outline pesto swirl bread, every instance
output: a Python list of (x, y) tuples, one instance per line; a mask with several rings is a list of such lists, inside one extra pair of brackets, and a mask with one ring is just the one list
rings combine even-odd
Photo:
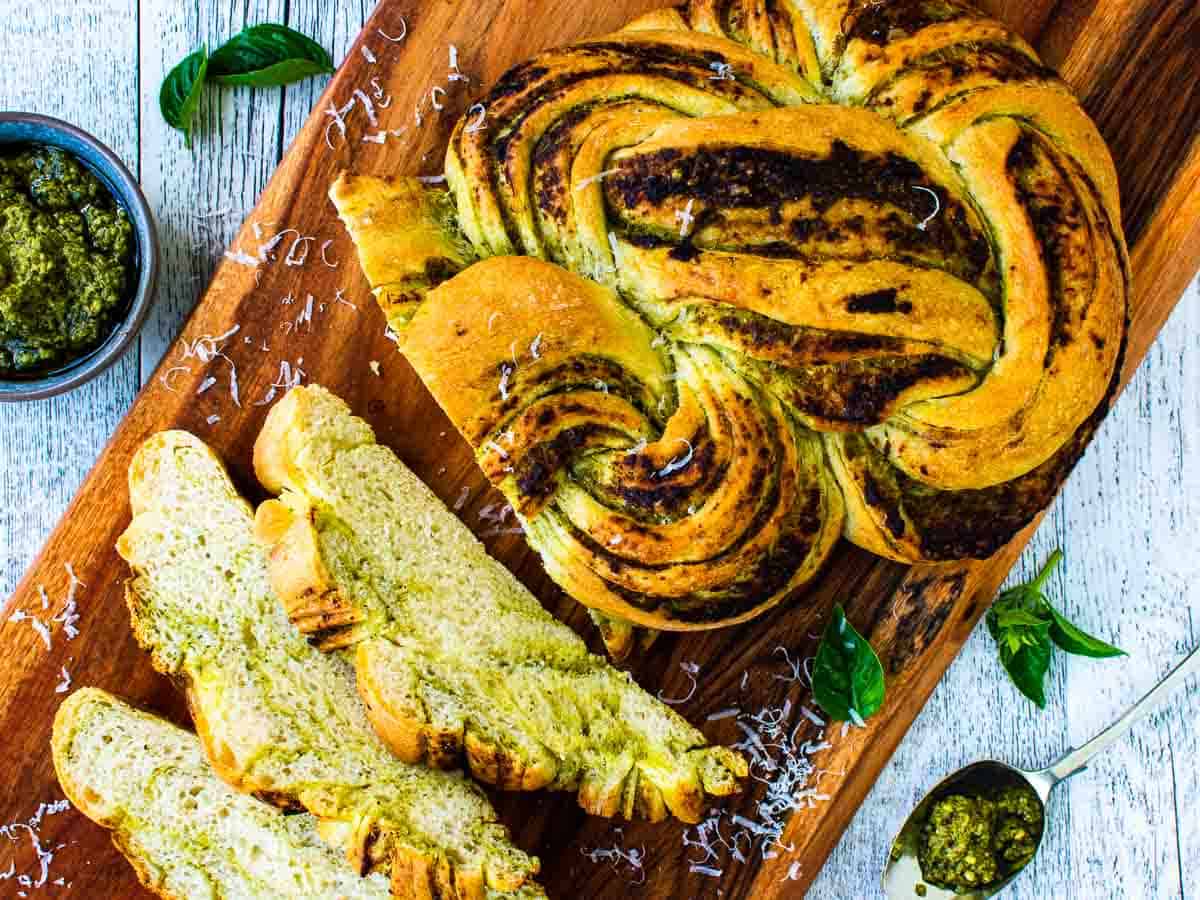
[(1015, 33), (957, 0), (696, 0), (637, 20), (622, 32), (548, 51), (504, 74), (486, 98), (483, 127), (459, 123), (447, 147), (445, 190), (405, 179), (344, 174), (330, 194), (357, 246), (362, 268), (414, 368), (472, 446), (484, 471), (512, 502), (551, 575), (573, 596), (609, 617), (655, 628), (705, 628), (745, 620), (793, 593), (813, 577), (839, 534), (878, 554), (908, 563), (989, 556), (1050, 501), (1097, 426), (1116, 387), (1126, 333), (1128, 274), (1115, 172), (1103, 140), (1068, 88)]
[(233, 787), (288, 809), (305, 810), (318, 819), (321, 836), (344, 852), (355, 873), (382, 872), (396, 897), (431, 900), (545, 896), (531, 881), (539, 863), (513, 846), (483, 792), (463, 777), (402, 763), (376, 738), (355, 690), (353, 671), (341, 659), (318, 652), (290, 625), (268, 581), (266, 552), (255, 539), (253, 515), (214, 453), (201, 440), (183, 431), (166, 431), (148, 438), (134, 457), (128, 474), (133, 520), (118, 542), (118, 551), (136, 572), (125, 590), (134, 632), (158, 669), (183, 684), (202, 746), (217, 773)]
[(747, 762), (731, 749), (709, 746), (701, 733), (601, 657), (591, 654), (573, 630), (556, 620), (389, 449), (376, 443), (372, 429), (335, 396), (317, 385), (294, 388), (271, 411), (254, 448), (255, 471), (265, 488), (281, 496), (258, 507), (258, 535), (272, 547), (268, 571), (273, 585), (294, 623), (326, 649), (353, 645), (358, 688), (377, 732), (402, 759), (446, 768), (466, 764), (477, 778), (508, 790), (556, 789), (577, 792), (580, 804), (593, 815), (659, 820), (669, 813), (687, 822), (699, 822), (713, 797), (734, 793), (747, 773)]
[(391, 896), (387, 879), (378, 873), (364, 877), (347, 867), (335, 850), (321, 840), (311, 815), (291, 815), (229, 787), (212, 771), (196, 736), (93, 687), (74, 691), (60, 706), (54, 720), (52, 744), (53, 760), (60, 783), (72, 804), (91, 820), (113, 831), (113, 842), (134, 867), (142, 884), (162, 897), (255, 900), (338, 898), (345, 900), (386, 900)]

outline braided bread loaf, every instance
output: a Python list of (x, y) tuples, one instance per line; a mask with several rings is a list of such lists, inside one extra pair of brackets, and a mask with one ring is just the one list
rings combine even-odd
[(627, 651), (632, 623), (669, 630), (711, 627), (754, 617), (813, 578), (839, 534), (879, 555), (911, 562), (990, 556), (1050, 500), (1104, 414), (1118, 378), (1127, 318), (1128, 273), (1114, 169), (1102, 139), (1070, 91), (1017, 35), (958, 1), (695, 0), (636, 20), (620, 33), (546, 52), (506, 73), (485, 99), (486, 117), (460, 121), (445, 156), (448, 191), (411, 180), (344, 175), (331, 192), (370, 283), (416, 372), (476, 450), (480, 466), (513, 504), (552, 576), (575, 598), (601, 612), (613, 650)]

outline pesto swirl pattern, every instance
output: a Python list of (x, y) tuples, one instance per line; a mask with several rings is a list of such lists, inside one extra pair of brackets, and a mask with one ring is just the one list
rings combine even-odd
[(988, 556), (1048, 503), (1101, 419), (1116, 384), (1126, 334), (1128, 273), (1114, 169), (1103, 141), (1068, 89), (1017, 35), (962, 3), (929, 0), (884, 2), (695, 0), (636, 20), (620, 33), (546, 52), (506, 73), (487, 96), (485, 126), (460, 121), (446, 153), (447, 190), (418, 187), (414, 180), (344, 175), (331, 192), (373, 288), (419, 375), (477, 451), (481, 467), (512, 502), (553, 578), (600, 615), (614, 652), (629, 650), (630, 622), (659, 629), (711, 627), (753, 617), (812, 580), (839, 534), (880, 555), (911, 562)]

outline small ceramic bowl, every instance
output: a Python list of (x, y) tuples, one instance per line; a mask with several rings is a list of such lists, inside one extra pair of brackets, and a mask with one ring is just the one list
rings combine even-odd
[(32, 113), (0, 112), (0, 147), (18, 144), (39, 144), (61, 148), (82, 161), (102, 180), (129, 215), (137, 243), (136, 283), (123, 318), (96, 348), (56, 370), (26, 378), (0, 377), (0, 401), (11, 401), (41, 399), (73, 389), (101, 373), (121, 355), (138, 333), (154, 300), (158, 262), (158, 243), (152, 214), (136, 180), (112, 151), (91, 135), (62, 120)]

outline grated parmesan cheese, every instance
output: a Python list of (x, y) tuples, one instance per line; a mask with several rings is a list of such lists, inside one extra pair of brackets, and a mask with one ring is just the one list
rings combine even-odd
[(378, 119), (372, 98), (365, 93), (361, 88), (356, 88), (353, 92), (353, 98), (358, 100), (362, 105), (367, 117), (369, 124), (373, 127), (378, 127)]
[(941, 209), (939, 193), (929, 188), (919, 185), (913, 185), (914, 190), (918, 190), (927, 193), (933, 197), (935, 204), (935, 208), (926, 218), (916, 225), (917, 229), (922, 231), (926, 230), (929, 223), (937, 216)]
[(383, 31), (381, 28), (377, 29), (379, 35), (389, 42), (398, 43), (404, 40), (407, 34), (407, 25), (405, 17), (400, 18), (401, 33), (397, 36), (392, 36)]
[(592, 175), (582, 179), (575, 185), (574, 190), (579, 191), (591, 184), (597, 182), (610, 175), (619, 173), (619, 169), (614, 168), (612, 169), (602, 170)]
[(76, 588), (87, 585), (76, 576), (71, 562), (67, 562), (63, 564), (69, 578), (68, 591), (65, 598), (63, 610), (50, 621), (62, 624), (64, 633), (69, 640), (74, 640), (79, 634), (76, 624), (80, 619), (76, 595)]
[(231, 251), (227, 250), (224, 253), (224, 257), (239, 264), (253, 268), (257, 268), (259, 264), (259, 260), (241, 250), (235, 250)]
[(486, 449), (490, 449), (497, 453), (503, 459), (508, 459), (509, 455), (495, 440), (489, 440), (482, 445)]
[(324, 140), (331, 151), (335, 148), (330, 138), (330, 130), (336, 126), (341, 137), (345, 139), (347, 132), (346, 117), (354, 107), (356, 103), (356, 97), (352, 96), (348, 102), (340, 107), (335, 107), (331, 100), (324, 113), (331, 118), (324, 131)]
[(646, 874), (644, 870), (645, 847), (625, 849), (618, 843), (623, 837), (623, 832), (621, 828), (614, 829), (617, 841), (612, 847), (606, 848), (597, 847), (590, 850), (581, 848), (581, 854), (589, 858), (593, 863), (606, 862), (611, 863), (613, 870), (620, 873), (622, 864), (627, 865), (634, 871), (636, 880), (631, 879), (630, 883), (634, 885), (642, 885), (646, 879)]
[[(284, 260), (285, 265), (293, 267), (299, 267), (304, 265), (309, 251), (309, 243), (316, 239), (311, 236), (299, 236), (293, 242)], [(297, 247), (301, 248), (298, 256), (297, 254)]]
[(777, 654), (782, 654), (785, 662), (790, 671), (788, 675), (773, 674), (773, 679), (790, 683), (799, 681), (804, 673), (802, 662), (792, 659), (787, 649), (781, 645), (775, 648), (773, 652)]
[(686, 239), (696, 218), (692, 212), (694, 205), (694, 199), (689, 199), (684, 209), (675, 211), (675, 219), (680, 222), (680, 226), (679, 235), (681, 239)]
[(386, 94), (377, 77), (372, 77), (368, 83), (372, 90), (372, 96), (377, 102), (377, 107), (383, 109), (389, 108), (392, 102), (392, 98), (390, 94)]
[[(682, 838), (683, 846), (697, 855), (689, 856), (689, 870), (703, 874), (724, 871), (719, 867), (727, 857), (743, 864), (754, 851), (763, 859), (775, 858), (794, 849), (793, 845), (783, 843), (782, 836), (789, 817), (795, 810), (815, 808), (816, 803), (828, 800), (830, 796), (819, 790), (820, 779), (832, 773), (817, 768), (811, 756), (831, 747), (821, 731), (815, 740), (799, 741), (801, 725), (791, 726), (792, 703), (786, 699), (781, 707), (766, 706), (753, 714), (738, 712), (737, 724), (744, 740), (732, 745), (734, 749), (743, 751), (750, 761), (750, 776), (766, 787), (756, 805), (753, 817), (713, 809), (703, 821), (685, 831)], [(798, 880), (801, 869), (795, 861), (789, 867), (786, 880)], [(801, 706), (800, 713), (811, 722), (806, 710)], [(743, 688), (748, 678), (748, 671), (743, 673)]]
[(458, 55), (458, 49), (455, 45), (451, 44), (448, 49), (450, 72), (447, 79), (452, 82), (459, 81), (466, 82), (470, 81), (469, 77), (461, 72), (459, 68)]
[(710, 80), (727, 80), (731, 81), (736, 80), (732, 70), (732, 64), (725, 62), (712, 62), (709, 67), (717, 74), (710, 76)]
[(692, 460), (694, 453), (692, 444), (684, 438), (678, 438), (677, 441), (686, 445), (687, 449), (685, 453), (678, 457), (672, 459), (661, 469), (655, 473), (655, 477), (660, 478), (666, 477), (686, 467)]
[(706, 717), (706, 721), (716, 721), (737, 716), (741, 713), (740, 709), (735, 707), (731, 707), (711, 714)]
[(267, 393), (262, 400), (258, 401), (253, 405), (260, 406), (269, 404), (276, 397), (278, 389), (287, 391), (300, 385), (306, 373), (300, 367), (304, 361), (302, 357), (297, 360), (295, 368), (286, 360), (281, 360), (279, 374), (275, 382), (270, 385)]
[(823, 719), (810, 709), (803, 705), (799, 707), (800, 713), (807, 719), (819, 728), (822, 728), (828, 723)]
[(38, 618), (22, 610), (17, 610), (11, 614), (8, 621), (14, 623), (19, 623), (25, 621), (29, 621), (31, 626), (38, 634), (45, 644), (48, 651), (52, 649), (52, 642), (50, 632), (45, 622)]
[[(70, 802), (64, 799), (49, 803), (41, 802), (32, 817), (24, 822), (16, 822), (0, 827), (0, 835), (15, 843), (19, 841), (18, 829), (22, 829), (29, 835), (31, 846), (37, 858), (36, 875), (29, 872), (16, 874), (15, 862), (10, 863), (9, 870), (0, 873), (0, 881), (10, 880), (15, 876), (18, 884), (25, 888), (39, 889), (49, 882), (50, 868), (53, 861), (55, 852), (66, 845), (60, 844), (47, 849), (41, 842), (40, 828), (45, 817), (59, 814), (70, 808)], [(64, 884), (63, 879), (59, 878), (51, 882), (56, 885)], [(27, 896), (26, 891), (17, 891), (20, 896)]]
[(670, 699), (664, 697), (661, 688), (657, 695), (659, 700), (670, 705), (676, 705), (684, 703), (691, 699), (698, 687), (698, 682), (695, 676), (700, 673), (700, 666), (693, 662), (680, 662), (679, 666), (691, 683), (690, 688), (686, 695), (682, 698)]
[(167, 390), (177, 394), (178, 392), (171, 384), (171, 378), (174, 373), (179, 372), (185, 372), (190, 374), (192, 370), (188, 367), (184, 366), (175, 366), (167, 370), (164, 374), (160, 376), (159, 380)]
[(523, 534), (523, 530), (519, 524), (514, 527), (505, 527), (504, 524), (509, 517), (514, 515), (514, 509), (506, 503), (488, 504), (478, 512), (478, 519), (490, 523), (492, 527), (482, 532), (479, 537), (490, 537), (505, 534)]
[(230, 360), (230, 383), (229, 388), (231, 397), (238, 408), (241, 408), (236, 366)]
[(472, 134), (481, 131), (485, 126), (487, 111), (485, 106), (481, 103), (475, 103), (467, 111), (467, 117), (476, 116), (468, 122), (464, 127), (464, 133)]
[(265, 262), (276, 259), (272, 252), (285, 238), (289, 234), (294, 234), (298, 238), (301, 236), (299, 231), (294, 228), (284, 228), (271, 237), (269, 240), (259, 246), (257, 256), (261, 262)]
[(306, 295), (305, 305), (303, 309), (297, 316), (295, 320), (295, 328), (298, 330), (302, 325), (307, 324), (311, 332), (312, 326), (312, 316), (314, 301), (314, 296), (310, 293)]

